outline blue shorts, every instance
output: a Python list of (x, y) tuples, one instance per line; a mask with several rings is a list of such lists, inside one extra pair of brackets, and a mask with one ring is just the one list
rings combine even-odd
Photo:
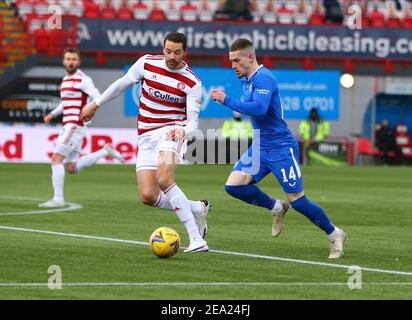
[(299, 150), (297, 144), (288, 144), (279, 148), (268, 151), (261, 150), (252, 146), (244, 153), (234, 167), (232, 171), (241, 171), (253, 177), (256, 184), (271, 172), (273, 173), (285, 192), (288, 193), (298, 193), (303, 191), (303, 182), (301, 168), (299, 162)]

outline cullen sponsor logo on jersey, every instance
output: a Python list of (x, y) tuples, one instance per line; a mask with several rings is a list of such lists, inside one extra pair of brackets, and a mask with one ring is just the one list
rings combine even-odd
[(173, 96), (168, 93), (166, 93), (166, 94), (159, 91), (155, 90), (152, 88), (149, 89), (149, 94), (154, 97), (155, 97), (160, 100), (167, 101), (174, 103), (179, 103), (179, 98)]

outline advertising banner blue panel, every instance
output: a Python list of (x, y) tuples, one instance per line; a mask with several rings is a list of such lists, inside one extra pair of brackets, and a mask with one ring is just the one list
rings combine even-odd
[[(313, 107), (317, 107), (323, 118), (330, 120), (339, 120), (339, 95), (340, 91), (339, 82), (340, 73), (336, 71), (301, 71), (273, 70), (278, 82), (279, 89), (281, 95), (285, 118), (292, 120), (299, 120), (307, 118), (309, 110)], [(230, 118), (232, 113), (230, 109), (216, 102), (211, 99), (211, 94), (213, 90), (219, 88), (223, 90), (230, 96), (239, 99), (242, 91), (240, 82), (235, 74), (233, 70), (225, 68), (191, 68), (202, 81), (203, 89), (203, 97), (202, 106), (200, 114), (200, 118)], [(138, 84), (128, 89), (125, 94), (125, 116), (136, 116), (138, 112), (137, 106), (140, 94), (140, 88)]]
[(204, 23), (144, 21), (109, 19), (79, 19), (79, 45), (81, 50), (97, 50), (111, 52), (139, 52), (158, 53), (162, 47), (164, 36), (170, 31), (177, 31), (187, 34), (189, 53), (205, 55), (219, 55), (226, 54), (231, 43), (239, 37), (249, 38), (254, 44), (258, 55), (277, 56), (292, 56), (341, 57), (370, 59), (389, 58), (408, 60), (412, 60), (412, 41), (410, 29), (382, 28), (367, 28), (360, 30), (352, 30), (343, 26), (310, 26), (243, 23)]

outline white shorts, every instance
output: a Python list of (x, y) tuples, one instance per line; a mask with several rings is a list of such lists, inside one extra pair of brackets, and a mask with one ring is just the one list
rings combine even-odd
[(69, 123), (64, 126), (61, 131), (56, 141), (56, 144), (54, 152), (65, 156), (64, 163), (72, 162), (76, 162), (80, 155), (83, 140), (85, 133), (86, 128), (78, 125)]
[(172, 126), (168, 126), (166, 127), (160, 128), (146, 133), (138, 137), (138, 149), (136, 165), (136, 171), (143, 170), (143, 169), (150, 170), (157, 170), (159, 159), (159, 151), (172, 151), (178, 155), (179, 161), (183, 161), (183, 156), (187, 149), (187, 141), (185, 138), (177, 141), (166, 140), (166, 133), (172, 129)]

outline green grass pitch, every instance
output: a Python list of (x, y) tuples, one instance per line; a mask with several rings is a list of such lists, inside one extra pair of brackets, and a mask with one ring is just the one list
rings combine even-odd
[[(138, 199), (134, 166), (119, 165), (115, 166), (98, 165), (85, 170), (77, 175), (66, 175), (65, 192), (66, 201), (82, 205), (80, 210), (36, 214), (38, 202), (51, 198), (50, 165), (0, 164), (0, 299), (253, 299), (412, 299), (412, 199), (411, 168), (371, 167), (332, 168), (320, 167), (305, 167), (303, 171), (306, 195), (325, 209), (334, 223), (346, 231), (349, 239), (345, 247), (345, 258), (334, 261), (328, 260), (329, 246), (326, 236), (303, 216), (293, 210), (288, 211), (283, 232), (276, 240), (271, 235), (271, 217), (265, 209), (250, 206), (228, 196), (223, 187), (232, 166), (212, 165), (179, 166), (176, 181), (190, 199), (208, 199), (214, 204), (208, 220), (210, 229), (207, 238), (212, 253), (184, 254), (182, 249), (171, 259), (160, 259), (151, 254), (146, 243), (153, 230), (160, 226), (171, 226), (178, 231), (182, 239), (182, 246), (188, 245), (187, 234), (174, 213), (141, 205)], [(336, 265), (357, 266), (373, 269), (361, 271), (362, 289), (350, 289), (347, 285), (350, 274), (346, 268)], [(62, 274), (63, 289), (50, 290), (47, 285), (49, 277), (48, 268), (52, 265), (60, 266)], [(269, 176), (259, 184), (266, 192), (279, 197), (284, 195), (273, 176)], [(60, 233), (48, 234), (4, 229), (11, 227)], [(113, 239), (130, 240), (135, 242), (117, 242)], [(93, 239), (89, 236), (103, 237), (112, 239)]]

